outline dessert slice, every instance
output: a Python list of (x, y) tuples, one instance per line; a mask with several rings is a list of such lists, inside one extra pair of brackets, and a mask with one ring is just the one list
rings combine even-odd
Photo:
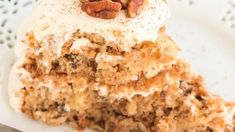
[(87, 127), (95, 129), (99, 131), (141, 131), (145, 132), (150, 131), (234, 131), (235, 114), (235, 107), (233, 103), (223, 101), (222, 99), (207, 92), (203, 84), (202, 78), (193, 74), (188, 65), (177, 57), (179, 50), (175, 43), (170, 37), (165, 34), (164, 27), (164, 22), (169, 16), (169, 10), (164, 0), (153, 0), (143, 1), (139, 0), (119, 1), (101, 1), (57, 0), (51, 1), (41, 0), (33, 14), (22, 27), (18, 35), (19, 41), (16, 49), (17, 61), (12, 69), (9, 84), (9, 91), (11, 104), (14, 109), (27, 115), (34, 120), (39, 120), (50, 125), (60, 125), (66, 123), (75, 128), (80, 130)]

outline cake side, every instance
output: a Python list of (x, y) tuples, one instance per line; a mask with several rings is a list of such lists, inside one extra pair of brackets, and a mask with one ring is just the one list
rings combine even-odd
[[(86, 127), (90, 127), (102, 131), (129, 131), (133, 130), (144, 131), (187, 131), (191, 130), (198, 131), (232, 131), (234, 128), (233, 124), (235, 111), (235, 107), (234, 103), (225, 102), (224, 100), (207, 92), (203, 84), (202, 78), (193, 74), (186, 63), (179, 60), (172, 68), (163, 71), (155, 77), (146, 80), (142, 80), (117, 87), (113, 87), (108, 85), (101, 85), (97, 90), (97, 85), (93, 82), (89, 82), (84, 78), (77, 76), (68, 76), (58, 75), (54, 77), (43, 77), (44, 81), (40, 80), (35, 80), (25, 85), (25, 88), (20, 90), (23, 102), (21, 109), (21, 111), (30, 117), (36, 120), (40, 120), (51, 125), (59, 125), (65, 123), (65, 122), (78, 129), (83, 129)], [(155, 90), (151, 93), (145, 94), (138, 93), (138, 89), (149, 89), (152, 88)], [(130, 96), (134, 92), (137, 94)], [(125, 93), (130, 98), (126, 98)]]
[[(61, 51), (61, 55), (57, 56), (53, 49), (57, 47), (55, 47), (54, 39), (56, 39), (53, 35), (47, 36), (42, 40), (37, 40), (36, 36), (32, 33), (28, 33), (25, 42), (28, 45), (24, 53), (24, 64), (21, 65), (29, 71), (35, 73), (31, 73), (32, 77), (37, 76), (42, 76), (48, 74), (79, 74), (97, 82), (106, 84), (115, 85), (123, 84), (127, 83), (131, 81), (135, 81), (141, 78), (150, 78), (156, 75), (161, 71), (169, 67), (176, 62), (177, 56), (179, 50), (175, 43), (169, 36), (164, 33), (164, 30), (159, 30), (159, 36), (155, 42), (149, 41), (144, 41), (132, 47), (132, 49), (128, 52), (121, 50), (119, 46), (112, 43), (106, 42), (104, 38), (101, 37), (97, 34), (83, 34), (78, 31), (74, 33), (72, 37), (67, 41), (65, 43)], [(86, 44), (79, 48), (74, 48), (75, 46), (81, 44)], [(79, 41), (82, 39), (84, 41)]]

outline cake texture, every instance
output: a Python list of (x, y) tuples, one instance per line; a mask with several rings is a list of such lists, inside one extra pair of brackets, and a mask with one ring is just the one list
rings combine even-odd
[(22, 112), (32, 119), (41, 121), (50, 125), (58, 125), (67, 124), (78, 130), (82, 130), (86, 128), (91, 128), (98, 131), (115, 132), (160, 132), (171, 131), (180, 132), (184, 131), (188, 132), (209, 132), (218, 131), (230, 132), (235, 131), (235, 104), (232, 102), (227, 102), (217, 96), (210, 94), (205, 88), (202, 77), (194, 74), (187, 63), (178, 57), (179, 49), (176, 44), (165, 32), (164, 24), (169, 15), (169, 10), (165, 1), (161, 0), (149, 0), (143, 1), (139, 0), (119, 1), (104, 1), (54, 0), (52, 1), (40, 0), (36, 8), (32, 14), (21, 27), (18, 34), (18, 43), (16, 49), (17, 60), (12, 69), (9, 81), (9, 85), (10, 105), (18, 112)]

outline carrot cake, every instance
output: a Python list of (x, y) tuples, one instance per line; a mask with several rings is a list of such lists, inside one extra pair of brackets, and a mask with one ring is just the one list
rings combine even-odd
[(220, 98), (209, 93), (204, 86), (202, 77), (194, 74), (191, 70), (189, 65), (178, 57), (179, 49), (176, 44), (165, 32), (164, 25), (170, 14), (167, 4), (164, 0), (102, 0), (98, 1), (80, 0), (40, 0), (32, 14), (21, 27), (18, 34), (18, 43), (16, 47), (16, 52), (17, 60), (14, 65), (10, 74), (9, 87), (10, 103), (16, 112), (22, 112), (32, 119), (41, 121), (50, 125), (58, 125), (67, 124), (79, 130), (90, 128), (100, 131), (113, 132), (138, 132), (193, 131), (197, 132), (204, 131), (208, 132), (219, 131), (223, 131), (230, 132), (235, 131), (235, 104), (232, 102), (227, 102)]

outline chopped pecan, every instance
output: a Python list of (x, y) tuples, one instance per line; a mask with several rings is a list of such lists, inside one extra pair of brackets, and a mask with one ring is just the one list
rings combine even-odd
[(143, 5), (144, 1), (145, 0), (129, 0), (127, 9), (127, 13), (128, 17), (134, 18), (133, 17), (137, 16), (137, 15), (139, 12), (140, 7)]
[(91, 16), (100, 18), (105, 19), (112, 19), (116, 17), (121, 9), (121, 7), (122, 7), (120, 3), (116, 2), (108, 1), (95, 1), (93, 2), (86, 2), (82, 4), (82, 10), (86, 12), (87, 14)]

